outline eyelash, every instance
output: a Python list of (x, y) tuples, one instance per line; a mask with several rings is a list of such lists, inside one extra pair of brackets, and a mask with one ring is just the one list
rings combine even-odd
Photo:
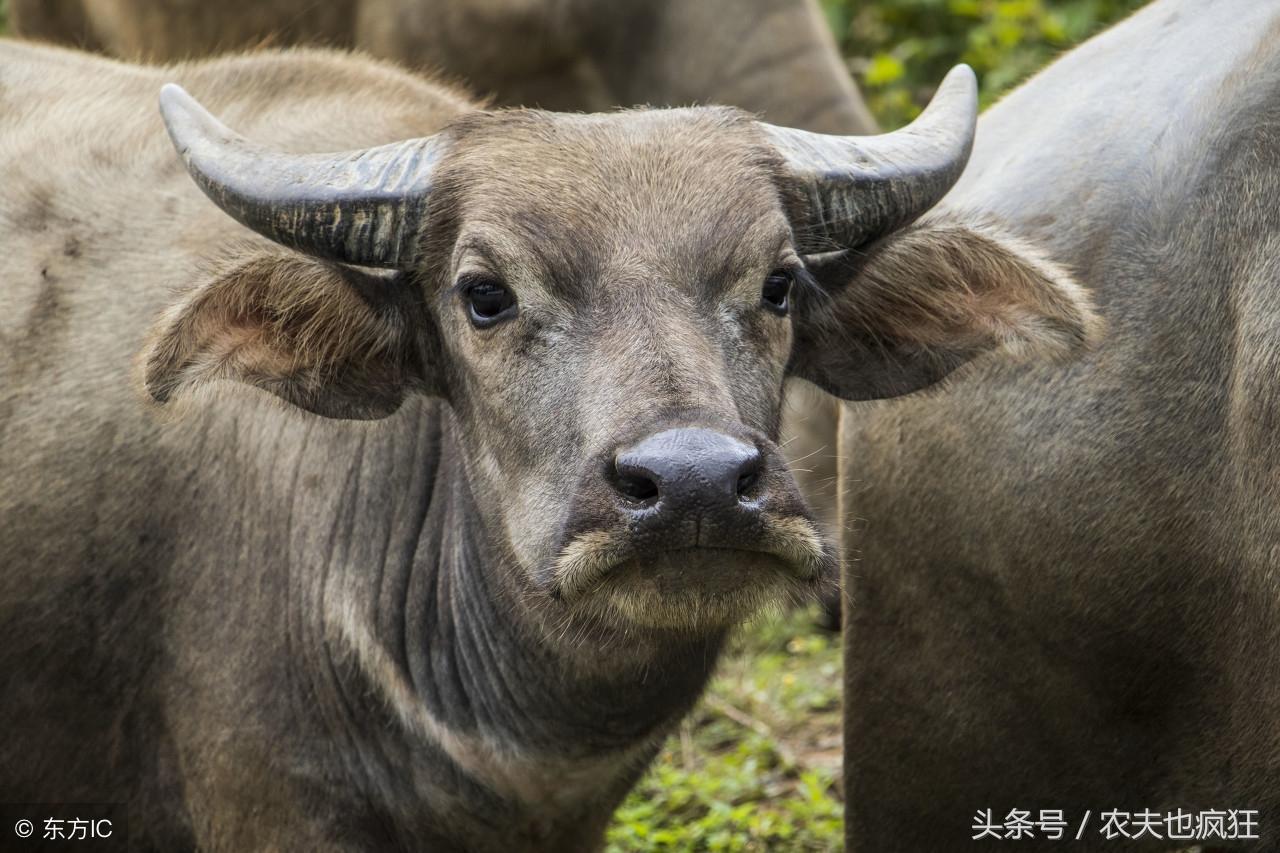
[(514, 293), (498, 277), (477, 274), (462, 277), (458, 283), (458, 289), (465, 304), (469, 320), (475, 329), (487, 329), (512, 318), (518, 313), (518, 304)]
[(790, 312), (792, 295), (795, 289), (797, 278), (797, 273), (795, 269), (788, 267), (779, 267), (768, 274), (761, 288), (761, 306), (767, 310), (779, 316), (785, 316)]

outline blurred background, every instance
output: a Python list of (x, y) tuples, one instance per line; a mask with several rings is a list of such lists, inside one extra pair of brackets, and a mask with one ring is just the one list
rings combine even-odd
[[(832, 851), (842, 844), (841, 759), (841, 682), (839, 637), (817, 628), (817, 609), (768, 615), (741, 632), (705, 700), (672, 737), (650, 773), (625, 802), (609, 831), (608, 851)], [(893, 129), (912, 119), (932, 95), (933, 87), (956, 62), (968, 62), (978, 73), (984, 107), (1061, 53), (1143, 4), (1140, 0), (819, 0), (851, 73), (884, 129)], [(6, 30), (6, 0), (0, 0), (0, 35)]]
[[(968, 62), (980, 77), (984, 107), (1063, 51), (1142, 5), (1145, 0), (819, 0), (853, 77), (885, 130), (896, 128), (913, 118), (932, 95), (932, 88), (955, 62)], [(0, 33), (4, 33), (7, 0), (0, 0)]]
[(1145, 0), (874, 0), (820, 0), (841, 50), (872, 111), (886, 130), (896, 128), (913, 118), (927, 102), (934, 86), (957, 61), (970, 64), (978, 74), (984, 108), (1064, 51), (1144, 4)]

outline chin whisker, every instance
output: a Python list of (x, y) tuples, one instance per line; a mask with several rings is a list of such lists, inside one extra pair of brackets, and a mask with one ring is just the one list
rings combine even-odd
[(807, 579), (830, 574), (838, 568), (838, 558), (835, 548), (814, 522), (799, 516), (768, 516), (765, 520), (765, 536), (762, 544), (764, 548), (800, 568), (802, 577)]
[(626, 531), (591, 531), (575, 537), (563, 549), (551, 568), (550, 596), (567, 606), (559, 635), (565, 639), (580, 631), (585, 623), (705, 633), (707, 629), (731, 627), (770, 605), (813, 597), (821, 586), (836, 578), (839, 562), (835, 547), (812, 520), (803, 517), (765, 513), (751, 538), (728, 545), (688, 546), (637, 553)]
[(554, 564), (552, 574), (554, 587), (552, 593), (566, 600), (573, 599), (604, 576), (623, 556), (624, 546), (611, 534), (605, 531), (590, 531), (575, 538), (566, 545)]

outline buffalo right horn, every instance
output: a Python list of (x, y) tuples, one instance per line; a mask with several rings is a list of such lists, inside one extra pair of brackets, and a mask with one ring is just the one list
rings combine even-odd
[(276, 242), (317, 257), (355, 265), (384, 268), (403, 268), (413, 263), (432, 180), (432, 172), (444, 145), (434, 136), (345, 153), (294, 155), (259, 146), (226, 127), (176, 84), (163, 87), (160, 98), (161, 113), (174, 144), (195, 182), (222, 210), (247, 227)]

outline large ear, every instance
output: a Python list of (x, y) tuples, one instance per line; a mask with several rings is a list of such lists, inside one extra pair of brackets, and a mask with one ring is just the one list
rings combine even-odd
[(156, 402), (165, 403), (212, 380), (231, 379), (262, 388), (303, 409), (332, 418), (375, 419), (392, 414), (410, 391), (432, 392), (434, 386), (424, 368), (422, 324), (426, 313), (415, 306), (403, 284), (388, 275), (378, 275), (285, 252), (262, 251), (227, 265), (165, 314), (156, 325), (141, 357), (142, 377), (146, 390)]
[(936, 383), (956, 368), (984, 352), (1001, 349), (1022, 358), (1070, 359), (1087, 349), (1100, 336), (1101, 324), (1085, 292), (1064, 269), (1038, 255), (1031, 247), (990, 227), (937, 220), (921, 223), (882, 240), (856, 259), (813, 260), (809, 266), (819, 284), (797, 298), (792, 372), (847, 400), (881, 399), (906, 394)]

